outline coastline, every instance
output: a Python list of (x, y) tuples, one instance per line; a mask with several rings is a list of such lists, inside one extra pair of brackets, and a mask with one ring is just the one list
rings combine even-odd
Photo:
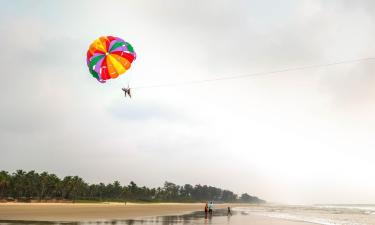
[[(0, 222), (5, 221), (8, 223), (28, 222), (26, 221), (35, 222), (85, 222), (125, 220), (140, 220), (152, 217), (167, 216), (180, 216), (199, 211), (203, 211), (204, 203), (126, 203), (128, 204), (120, 203), (105, 202), (103, 203), (0, 203)], [(267, 216), (259, 215), (246, 214), (246, 221), (250, 222), (254, 225), (312, 225), (308, 222), (288, 220), (279, 218), (272, 218)], [(214, 209), (224, 209), (229, 206), (233, 208), (236, 207), (258, 207), (257, 205), (245, 204), (216, 204)], [(243, 217), (234, 215), (231, 219), (231, 224), (236, 225), (243, 225)], [(228, 224), (226, 216), (213, 217), (218, 224)]]
[[(131, 203), (119, 203), (106, 202), (102, 203), (0, 203), (0, 220), (29, 221), (85, 221), (108, 220), (123, 220), (155, 216), (178, 215), (185, 214), (196, 211), (200, 211), (204, 209), (204, 203)], [(216, 204), (215, 209), (222, 209), (227, 207), (252, 206), (248, 204)]]

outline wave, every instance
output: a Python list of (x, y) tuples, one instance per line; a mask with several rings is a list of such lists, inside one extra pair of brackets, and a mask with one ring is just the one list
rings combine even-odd
[(303, 215), (299, 213), (281, 212), (279, 212), (279, 210), (272, 209), (271, 211), (267, 211), (264, 209), (253, 209), (247, 208), (240, 207), (232, 209), (239, 212), (256, 215), (262, 216), (293, 221), (305, 222), (323, 225), (371, 225), (366, 223), (362, 223), (357, 221), (345, 219), (339, 220), (341, 219), (331, 219), (320, 217), (317, 215)]
[(315, 205), (311, 207), (322, 209), (334, 209), (332, 210), (343, 209), (350, 210), (356, 212), (360, 212), (364, 214), (371, 215), (375, 215), (375, 205)]

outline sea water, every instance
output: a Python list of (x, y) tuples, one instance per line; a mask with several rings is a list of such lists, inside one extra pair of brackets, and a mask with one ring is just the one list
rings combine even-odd
[(375, 225), (375, 205), (304, 205), (286, 206), (284, 205), (266, 205), (268, 206), (246, 207), (240, 207), (233, 209), (236, 211), (248, 214), (259, 215), (286, 220), (307, 222), (316, 224), (327, 225)]

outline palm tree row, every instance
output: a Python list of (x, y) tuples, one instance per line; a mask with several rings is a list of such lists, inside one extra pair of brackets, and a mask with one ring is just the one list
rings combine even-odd
[(73, 201), (80, 200), (105, 201), (134, 201), (157, 202), (202, 202), (206, 201), (235, 202), (258, 203), (264, 203), (264, 201), (255, 196), (251, 196), (246, 193), (239, 196), (231, 191), (205, 185), (193, 185), (187, 184), (180, 186), (170, 182), (165, 182), (163, 187), (149, 188), (144, 186), (140, 187), (132, 181), (127, 186), (123, 186), (117, 181), (107, 184), (102, 183), (96, 184), (89, 184), (81, 178), (77, 176), (66, 176), (61, 179), (54, 174), (46, 172), (38, 173), (32, 170), (28, 172), (22, 170), (18, 170), (11, 174), (6, 171), (0, 171), (0, 199), (24, 201), (37, 200), (69, 200)]

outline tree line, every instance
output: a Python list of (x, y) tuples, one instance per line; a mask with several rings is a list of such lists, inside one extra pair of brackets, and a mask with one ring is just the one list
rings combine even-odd
[(200, 184), (194, 186), (189, 184), (182, 185), (182, 186), (166, 181), (162, 187), (152, 188), (143, 186), (141, 187), (132, 181), (127, 185), (122, 186), (118, 180), (107, 184), (102, 183), (96, 184), (90, 184), (86, 182), (79, 176), (67, 176), (60, 178), (54, 174), (46, 172), (38, 173), (33, 170), (27, 172), (22, 170), (18, 170), (12, 174), (6, 171), (0, 171), (0, 199), (10, 201), (16, 200), (21, 201), (69, 200), (74, 202), (78, 200), (99, 201), (123, 201), (146, 202), (203, 202), (207, 201), (226, 202), (261, 203), (265, 203), (265, 201), (245, 193), (240, 196), (228, 190), (223, 190), (219, 188)]

